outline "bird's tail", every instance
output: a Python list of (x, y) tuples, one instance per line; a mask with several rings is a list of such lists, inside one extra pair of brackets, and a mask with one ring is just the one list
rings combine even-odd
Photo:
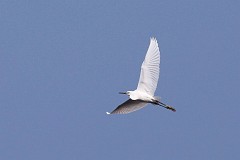
[(156, 96), (154, 96), (154, 99), (159, 102), (161, 98), (162, 97)]

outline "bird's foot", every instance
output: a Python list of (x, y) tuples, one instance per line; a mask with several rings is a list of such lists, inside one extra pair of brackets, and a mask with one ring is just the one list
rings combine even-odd
[(176, 109), (170, 106), (167, 106), (164, 108), (174, 111), (172, 112), (176, 112)]

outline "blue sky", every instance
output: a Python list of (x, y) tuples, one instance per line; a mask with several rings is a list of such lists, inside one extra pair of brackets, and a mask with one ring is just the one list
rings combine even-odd
[[(196, 1), (156, 1), (89, 1), (67, 0), (59, 1), (55, 0), (49, 1), (8, 1), (2, 0), (0, 4), (0, 140), (0, 159), (9, 160), (49, 160), (101, 159), (132, 160), (158, 159), (171, 160), (179, 159), (186, 160), (239, 159), (240, 135), (239, 115), (240, 67), (240, 20), (239, 1), (208, 0)], [(134, 90), (137, 84), (141, 65), (148, 47), (151, 35), (158, 39), (161, 53), (161, 67), (159, 84), (155, 94), (161, 96), (163, 102), (173, 106), (177, 109), (176, 113), (150, 105), (139, 111), (126, 115), (106, 115), (105, 111), (110, 111), (126, 100), (127, 96), (119, 95), (118, 91)]]

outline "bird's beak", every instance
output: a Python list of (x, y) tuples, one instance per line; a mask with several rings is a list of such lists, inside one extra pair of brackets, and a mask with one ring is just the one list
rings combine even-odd
[(119, 92), (119, 94), (126, 94), (126, 92)]

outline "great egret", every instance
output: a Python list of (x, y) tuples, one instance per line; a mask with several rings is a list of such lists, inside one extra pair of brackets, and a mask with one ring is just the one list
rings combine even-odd
[(133, 112), (140, 109), (144, 107), (149, 103), (156, 105), (158, 105), (175, 112), (176, 110), (172, 107), (165, 104), (161, 102), (159, 98), (154, 96), (154, 93), (156, 89), (159, 77), (160, 65), (160, 53), (158, 45), (156, 38), (150, 38), (150, 44), (144, 60), (142, 64), (141, 69), (140, 78), (138, 84), (137, 89), (133, 91), (121, 92), (118, 93), (120, 94), (124, 94), (128, 95), (130, 99), (129, 99), (125, 102), (117, 107), (116, 109), (111, 112), (105, 112), (108, 114), (125, 114)]

